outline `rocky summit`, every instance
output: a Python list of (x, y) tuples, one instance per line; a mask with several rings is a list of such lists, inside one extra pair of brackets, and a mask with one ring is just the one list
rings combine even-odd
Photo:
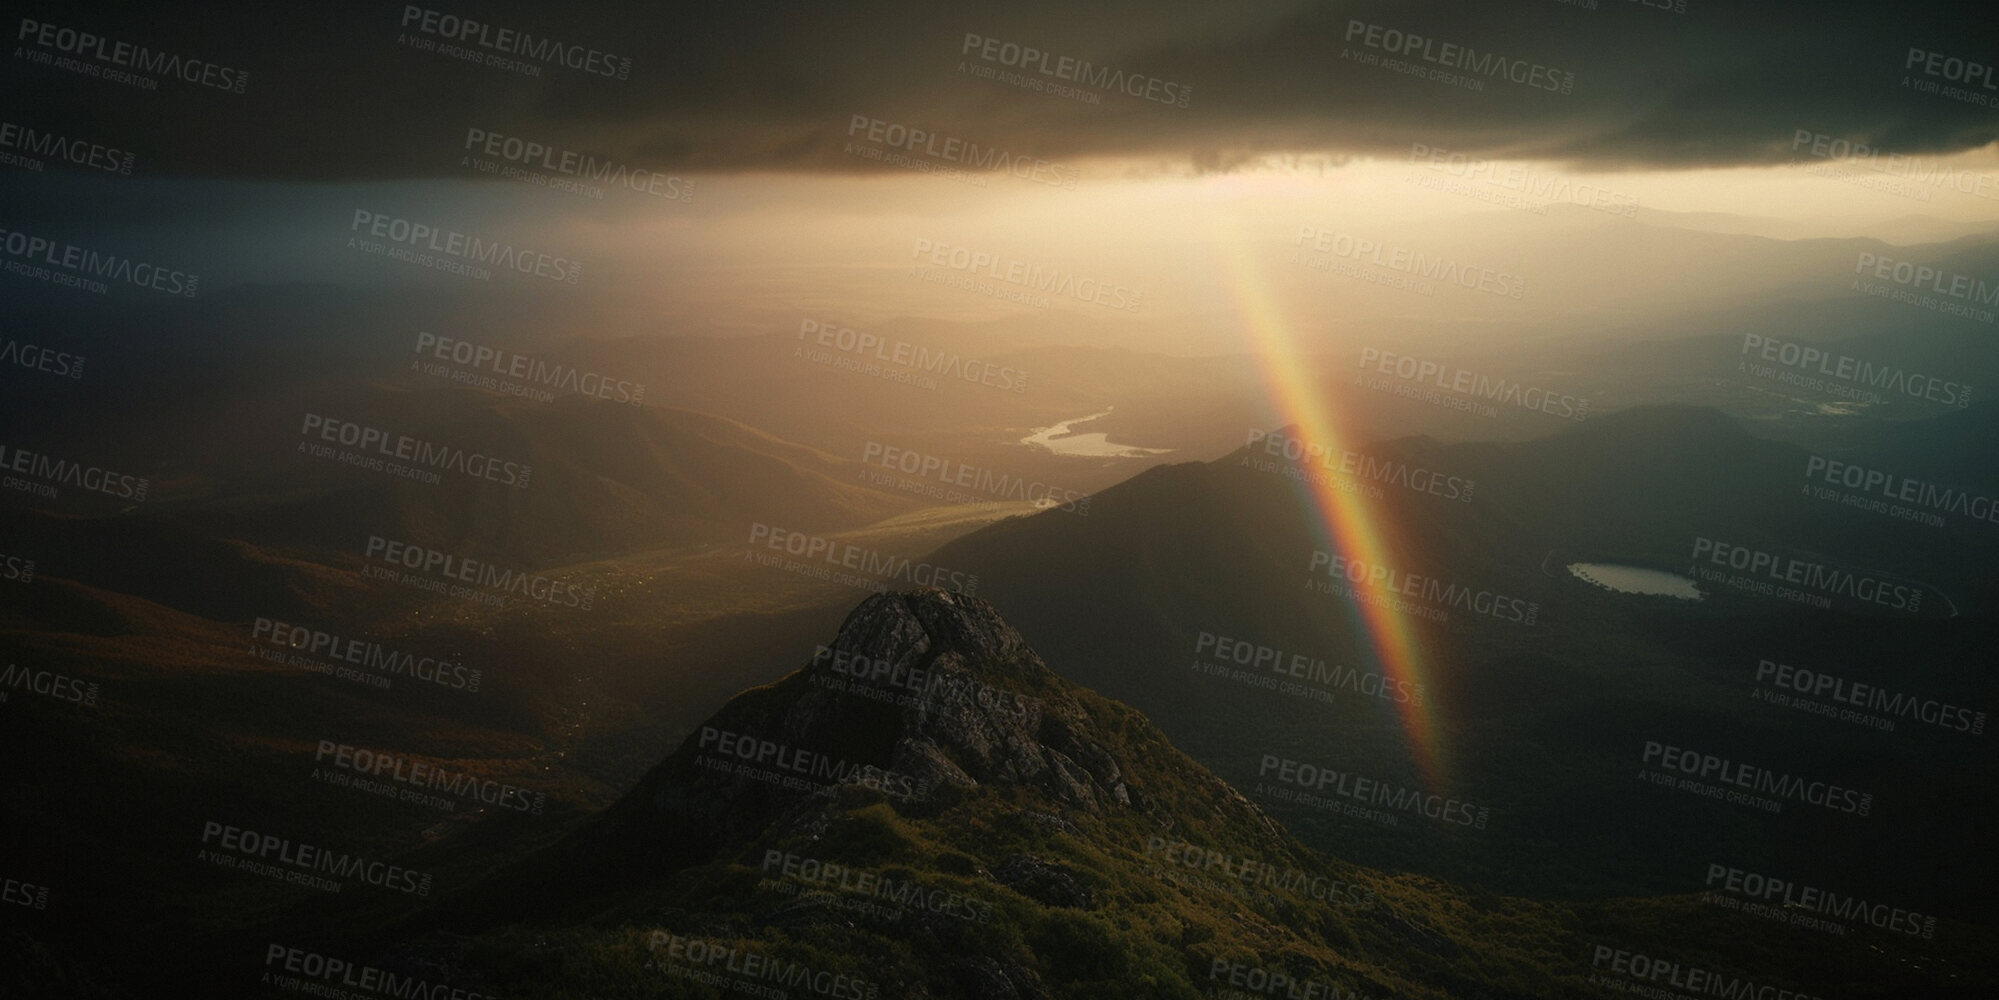
[(832, 642), (816, 650), (806, 666), (775, 684), (746, 691), (717, 712), (606, 815), (598, 834), (670, 846), (653, 854), (661, 870), (704, 861), (724, 843), (758, 836), (775, 822), (879, 796), (909, 810), (932, 811), (968, 791), (991, 787), (1031, 792), (1055, 813), (1097, 815), (1109, 810), (1148, 810), (1148, 800), (1090, 714), (990, 603), (940, 590), (872, 595), (851, 612)]
[[(618, 802), (556, 845), (444, 902), (437, 914), (395, 933), (412, 943), (396, 955), (402, 965), (503, 970), (524, 996), (711, 996), (711, 969), (731, 970), (730, 991), (788, 987), (807, 972), (861, 997), (946, 998), (1313, 996), (1345, 999), (1582, 997), (1590, 992), (1577, 978), (1533, 964), (1510, 966), (1497, 943), (1523, 928), (1561, 940), (1575, 934), (1574, 915), (1553, 904), (1467, 895), (1424, 879), (1371, 871), (1310, 850), (1248, 798), (1173, 746), (1143, 714), (1055, 674), (987, 601), (931, 590), (869, 596), (801, 667), (773, 683), (741, 692), (704, 722)], [(1486, 968), (1498, 970), (1499, 987), (1475, 979)]]

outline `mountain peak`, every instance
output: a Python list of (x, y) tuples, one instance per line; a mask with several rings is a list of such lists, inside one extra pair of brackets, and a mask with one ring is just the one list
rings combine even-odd
[(833, 644), (819, 651), (801, 678), (822, 691), (798, 698), (786, 720), (786, 729), (817, 741), (840, 741), (854, 726), (894, 736), (884, 766), (918, 788), (1009, 786), (1033, 788), (1064, 805), (1092, 813), (1133, 804), (1120, 764), (1097, 738), (1080, 707), (1061, 695), (1053, 674), (992, 605), (978, 598), (931, 589), (873, 595), (849, 614)]
[[(1311, 852), (1241, 793), (1176, 749), (1142, 714), (1066, 680), (1048, 667), (990, 603), (962, 595), (928, 590), (869, 595), (801, 670), (735, 696), (616, 804), (567, 838), (452, 898), (453, 921), (478, 920), (489, 940), (631, 940), (664, 932), (752, 942), (745, 949), (797, 952), (806, 941), (835, 940), (872, 949), (863, 975), (883, 981), (885, 997), (1051, 997), (1045, 981), (1131, 980), (1132, 992), (1093, 987), (1073, 995), (1157, 996), (1161, 982), (1189, 997), (1212, 978), (1228, 934), (1249, 925), (1273, 953), (1304, 954), (1366, 996), (1388, 991), (1374, 969), (1341, 960), (1318, 937), (1322, 932), (1376, 953), (1428, 928), (1375, 908), (1380, 881)], [(439, 932), (421, 944), (438, 961), (464, 961), (465, 938)], [(999, 913), (1009, 930), (991, 932), (952, 918)], [(551, 993), (573, 966), (538, 968)], [(845, 777), (848, 762), (874, 771), (866, 781)], [(1169, 919), (1187, 926), (1167, 940), (1156, 929)], [(1150, 956), (1126, 973), (1128, 955)]]
[(868, 597), (847, 616), (829, 650), (817, 656), (808, 671), (822, 673), (838, 664), (842, 657), (863, 657), (894, 668), (911, 669), (939, 660), (971, 670), (981, 664), (1003, 662), (1017, 658), (1027, 647), (1021, 635), (985, 600), (937, 589), (908, 592), (885, 592)]
[(936, 590), (872, 594), (849, 614), (831, 643), (818, 649), (803, 668), (770, 685), (744, 691), (716, 712), (576, 842), (577, 854), (648, 855), (647, 861), (666, 870), (704, 862), (725, 847), (883, 798), (900, 808), (935, 809), (985, 788), (1023, 794), (1058, 812), (1097, 816), (1151, 808), (1151, 800), (1130, 783), (1131, 755), (1115, 725), (1107, 729), (1076, 689), (1052, 672), (992, 605), (980, 599)]

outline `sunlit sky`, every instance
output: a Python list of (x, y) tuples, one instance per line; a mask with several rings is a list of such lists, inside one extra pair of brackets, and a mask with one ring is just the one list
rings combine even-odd
[[(997, 172), (950, 179), (904, 170), (846, 173), (765, 170), (676, 176), (692, 183), (690, 200), (668, 200), (612, 188), (599, 200), (515, 181), (456, 179), (324, 183), (23, 177), (16, 226), (44, 225), (67, 240), (115, 239), (201, 272), (211, 294), (241, 283), (325, 282), (358, 286), (415, 285), (467, 291), (467, 280), (349, 249), (355, 210), (385, 213), (585, 262), (585, 279), (570, 287), (499, 273), (490, 285), (579, 297), (598, 312), (632, 316), (627, 334), (741, 335), (776, 332), (809, 315), (856, 325), (910, 318), (966, 324), (1008, 320), (1044, 339), (1142, 343), (1151, 350), (1201, 353), (1230, 344), (1214, 311), (1226, 295), (1210, 233), (1224, 220), (1271, 271), (1274, 291), (1325, 332), (1381, 316), (1506, 323), (1560, 315), (1577, 324), (1638, 316), (1677, 289), (1648, 289), (1654, 254), (1674, 254), (1673, 269), (1720, 295), (1801, 284), (1831, 293), (1846, 269), (1754, 240), (1874, 237), (1896, 245), (1946, 241), (1999, 226), (1999, 146), (1943, 157), (1872, 163), (1809, 156), (1792, 165), (1603, 171), (1535, 161), (1496, 161), (1475, 169), (1405, 157), (1266, 156), (1206, 174), (1160, 158), (1078, 160), (1074, 187), (1041, 184)], [(1451, 289), (1419, 297), (1286, 263), (1309, 233), (1339, 233), (1524, 278), (1528, 292), (1516, 301)], [(1024, 303), (946, 285), (922, 248), (964, 248), (1001, 263), (1020, 261), (1135, 294), (1140, 308), (1123, 311), (1060, 298)], [(1657, 231), (1744, 234), (1725, 245), (1660, 237)]]

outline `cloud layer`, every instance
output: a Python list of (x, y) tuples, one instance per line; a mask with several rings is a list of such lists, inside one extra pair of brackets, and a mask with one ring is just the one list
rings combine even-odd
[[(0, 105), (11, 123), (134, 152), (144, 174), (309, 180), (469, 176), (465, 155), (496, 148), (501, 166), (540, 143), (543, 165), (571, 152), (635, 169), (685, 172), (881, 170), (891, 153), (936, 166), (1124, 157), (1208, 170), (1277, 154), (1406, 155), (1414, 143), (1481, 156), (1557, 159), (1595, 167), (1689, 167), (1789, 161), (1800, 129), (1904, 153), (1951, 153), (1999, 140), (1999, 40), (1992, 12), (1943, 3), (1679, 0), (1518, 0), (1506, 3), (1025, 4), (889, 3), (592, 4), (586, 11), (543, 4), (209, 4), (200, 13), (78, 4), (26, 6), (11, 38)], [(477, 129), (502, 145), (466, 144)]]

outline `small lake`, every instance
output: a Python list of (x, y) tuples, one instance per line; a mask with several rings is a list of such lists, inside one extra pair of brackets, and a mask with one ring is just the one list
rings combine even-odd
[(1043, 448), (1056, 454), (1089, 457), (1139, 457), (1168, 453), (1172, 449), (1154, 449), (1112, 444), (1105, 433), (1071, 433), (1070, 429), (1073, 425), (1084, 424), (1108, 415), (1112, 410), (1060, 422), (1052, 427), (1037, 428), (1033, 434), (1020, 440), (1021, 444)]
[(1606, 589), (1623, 593), (1648, 594), (1695, 600), (1699, 600), (1702, 596), (1691, 578), (1671, 572), (1623, 565), (1596, 563), (1575, 563), (1567, 566), (1568, 571), (1577, 578)]

